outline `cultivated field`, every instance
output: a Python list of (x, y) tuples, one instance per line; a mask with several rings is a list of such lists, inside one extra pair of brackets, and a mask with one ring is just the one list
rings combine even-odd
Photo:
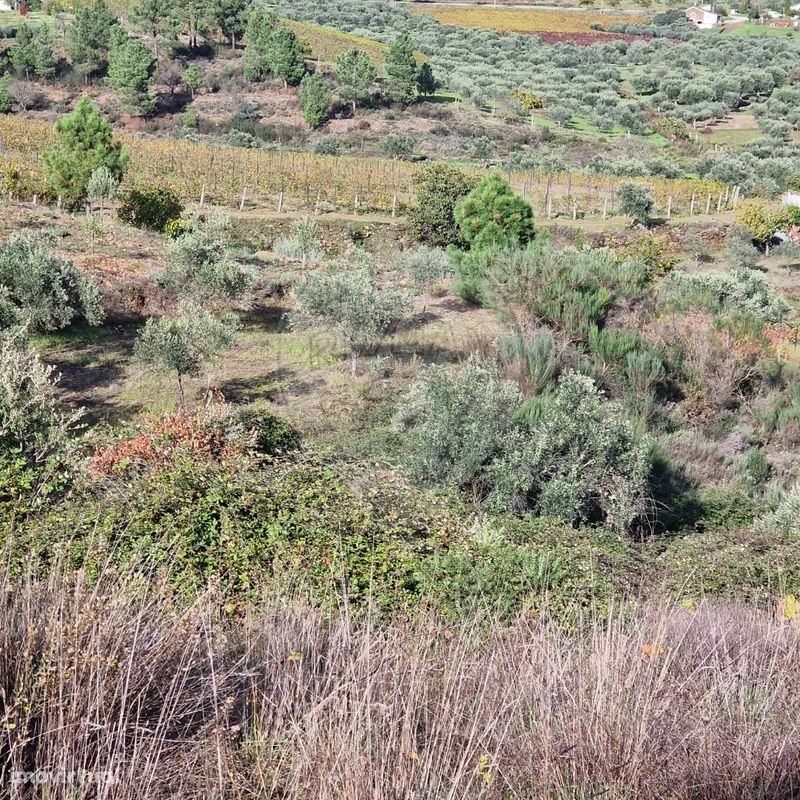
[[(125, 186), (144, 187), (159, 184), (171, 188), (190, 203), (205, 200), (229, 207), (281, 210), (332, 211), (397, 214), (414, 199), (414, 177), (421, 167), (407, 161), (360, 157), (322, 156), (280, 149), (264, 151), (231, 147), (221, 149), (195, 143), (170, 140), (151, 140), (133, 136), (121, 136), (132, 160)], [(522, 173), (506, 173), (505, 177), (532, 204), (540, 215), (604, 219), (617, 213), (615, 188), (624, 181), (618, 178), (599, 178), (588, 175), (533, 170)], [(42, 179), (41, 152), (53, 143), (53, 131), (48, 124), (0, 118), (0, 136), (5, 150), (0, 155), (0, 168), (8, 175), (20, 176), (7, 184), (6, 190), (31, 200), (36, 193), (43, 200), (48, 190)], [(660, 215), (693, 216), (728, 210), (735, 203), (734, 187), (708, 181), (650, 180)], [(485, 170), (467, 166), (468, 171), (484, 175)]]
[[(443, 24), (522, 33), (550, 32), (557, 33), (587, 33), (592, 32), (591, 24), (601, 24), (605, 27), (617, 23), (631, 23), (632, 19), (630, 15), (612, 12), (561, 10), (533, 8), (529, 9), (444, 7), (438, 6), (431, 8), (416, 5), (414, 13), (430, 14)], [(636, 16), (633, 21), (644, 24), (648, 21), (647, 17)]]

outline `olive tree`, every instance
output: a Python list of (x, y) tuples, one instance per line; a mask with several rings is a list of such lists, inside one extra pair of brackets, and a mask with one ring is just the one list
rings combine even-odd
[(644, 185), (631, 183), (622, 183), (617, 190), (620, 211), (623, 215), (631, 217), (634, 221), (646, 226), (650, 223), (654, 202), (648, 188)]
[(359, 356), (376, 347), (382, 339), (393, 332), (401, 322), (409, 316), (412, 306), (411, 297), (407, 292), (378, 284), (372, 265), (361, 264), (352, 269), (343, 264), (337, 264), (332, 271), (311, 273), (293, 288), (294, 310), (291, 317), (291, 325), (298, 329), (325, 328), (334, 330), (350, 352), (351, 374), (356, 375)]
[(211, 216), (204, 219), (196, 215), (184, 220), (184, 229), (180, 236), (169, 245), (167, 252), (166, 268), (155, 276), (155, 281), (175, 297), (188, 297), (202, 304), (239, 300), (252, 288), (257, 276), (253, 269), (237, 261), (232, 253), (230, 235), (230, 221), (222, 216)]
[(27, 321), (33, 329), (48, 331), (66, 327), (78, 319), (92, 325), (99, 325), (103, 318), (100, 292), (94, 281), (82, 274), (72, 262), (54, 255), (41, 235), (23, 233), (12, 235), (0, 249), (0, 328)]
[(319, 234), (317, 222), (313, 218), (305, 217), (295, 221), (291, 227), (290, 234), (279, 238), (274, 245), (274, 250), (281, 255), (292, 260), (299, 261), (304, 265), (310, 260), (319, 261), (323, 259), (324, 252), (319, 242)]
[(395, 260), (395, 267), (406, 274), (423, 293), (423, 314), (425, 311), (431, 285), (443, 279), (452, 273), (452, 266), (446, 252), (439, 248), (433, 248), (425, 245), (421, 245), (410, 250), (399, 253)]
[(234, 346), (235, 325), (229, 320), (219, 320), (202, 307), (193, 303), (184, 303), (176, 315), (148, 319), (135, 344), (134, 359), (159, 373), (175, 375), (177, 379), (180, 409), (185, 409), (184, 377), (198, 375), (203, 365), (217, 360), (222, 352)]
[(747, 229), (740, 225), (734, 225), (727, 237), (724, 257), (727, 264), (734, 269), (751, 269), (755, 268), (760, 254), (757, 248), (753, 243), (753, 237)]
[(101, 165), (93, 171), (87, 184), (87, 199), (92, 203), (100, 203), (103, 210), (106, 201), (112, 200), (116, 195), (119, 185), (119, 180), (108, 167)]
[(64, 443), (80, 418), (81, 411), (65, 414), (60, 410), (56, 401), (54, 389), (57, 379), (52, 366), (45, 365), (38, 356), (30, 350), (25, 328), (17, 327), (0, 332), (0, 451), (7, 452), (17, 450), (28, 460), (35, 463), (43, 461)]

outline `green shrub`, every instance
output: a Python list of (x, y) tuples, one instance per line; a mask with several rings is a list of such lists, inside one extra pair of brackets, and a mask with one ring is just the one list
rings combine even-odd
[(712, 486), (688, 487), (676, 498), (663, 519), (668, 528), (674, 530), (695, 530), (699, 531), (728, 530), (744, 527), (752, 523), (758, 512), (758, 504), (744, 489)]
[(303, 264), (310, 260), (315, 261), (321, 261), (324, 257), (324, 251), (319, 242), (319, 229), (315, 219), (308, 217), (304, 217), (292, 223), (290, 234), (277, 239), (273, 246), (274, 251), (291, 260), (299, 261)]
[(485, 613), (508, 619), (525, 610), (544, 611), (550, 616), (573, 624), (585, 611), (604, 613), (614, 600), (630, 594), (636, 587), (641, 566), (633, 543), (603, 528), (570, 528), (555, 520), (529, 517), (519, 518), (504, 517), (477, 521), (453, 543), (435, 552), (421, 563), (419, 570), (421, 598), (440, 610), (459, 619)]
[(618, 404), (605, 401), (590, 378), (571, 372), (563, 377), (550, 403), (545, 405), (538, 420), (530, 425), (486, 472), (493, 488), (488, 500), (491, 507), (506, 511), (525, 506), (535, 509), (540, 516), (556, 517), (567, 523), (599, 521), (620, 533), (629, 530), (637, 518), (645, 512), (651, 461), (649, 439), (639, 433)]
[(781, 295), (776, 293), (762, 273), (749, 269), (735, 269), (727, 273), (713, 270), (691, 273), (675, 270), (668, 275), (661, 287), (662, 302), (677, 309), (700, 307), (713, 312), (742, 312), (758, 318), (763, 322), (782, 322), (791, 311), (788, 301)]
[(497, 344), (499, 358), (505, 373), (514, 379), (526, 395), (540, 395), (550, 388), (558, 374), (560, 366), (555, 341), (551, 333), (544, 329), (536, 331), (528, 337), (518, 328), (512, 334), (501, 336)]
[(588, 340), (589, 352), (599, 361), (606, 364), (618, 365), (624, 363), (628, 355), (642, 348), (642, 340), (635, 332), (610, 328), (599, 329), (595, 327), (589, 331)]
[(392, 131), (386, 136), (381, 145), (381, 149), (384, 154), (392, 158), (407, 159), (411, 157), (413, 153), (415, 143), (413, 137), (406, 133), (396, 131)]
[(406, 432), (406, 461), (414, 476), (425, 483), (469, 487), (477, 496), (486, 491), (485, 472), (494, 459), (501, 455), (514, 431), (513, 417), (521, 402), (520, 390), (510, 381), (502, 379), (494, 364), (473, 356), (459, 369), (454, 371), (441, 366), (428, 366), (421, 371), (403, 400), (394, 421), (395, 428)]
[(772, 466), (762, 450), (755, 448), (747, 453), (745, 464), (745, 473), (747, 481), (750, 487), (755, 488), (762, 487), (770, 479), (772, 472)]
[(444, 164), (435, 164), (421, 169), (413, 178), (417, 202), (408, 212), (414, 235), (417, 239), (434, 247), (465, 246), (466, 244), (455, 218), (455, 209), (458, 204), (475, 186), (477, 182), (474, 176), (469, 175), (457, 168)]
[(664, 239), (648, 235), (638, 237), (622, 245), (617, 251), (624, 261), (631, 261), (643, 264), (646, 268), (650, 277), (661, 277), (670, 273), (678, 263), (678, 259), (675, 255), (674, 247)]
[(182, 218), (180, 232), (168, 246), (165, 269), (154, 276), (155, 282), (175, 298), (192, 298), (202, 304), (227, 302), (241, 299), (250, 291), (257, 278), (257, 271), (252, 267), (241, 263), (233, 256), (230, 219), (221, 215), (200, 216), (195, 213), (186, 215)]
[(539, 295), (531, 300), (529, 307), (533, 315), (560, 328), (574, 340), (586, 339), (591, 331), (604, 321), (613, 299), (610, 292), (602, 286), (580, 286), (570, 290), (568, 278), (562, 279), (542, 286)]
[(657, 565), (661, 572), (657, 590), (694, 598), (711, 597), (746, 602), (764, 603), (790, 593), (800, 593), (800, 536), (797, 531), (782, 531), (778, 526), (765, 525), (763, 529), (726, 527), (686, 536), (670, 542), (658, 559)]
[(555, 552), (509, 542), (498, 531), (472, 530), (470, 536), (435, 554), (421, 563), (420, 571), (420, 591), (422, 596), (437, 608), (454, 617), (468, 618), (482, 612), (508, 619), (536, 602), (542, 603), (549, 589), (566, 581), (565, 566)]
[(406, 432), (405, 459), (417, 477), (429, 483), (469, 488), (476, 499), (485, 499), (489, 508), (497, 512), (535, 510), (539, 515), (556, 517), (567, 523), (601, 520), (619, 532), (626, 531), (644, 511), (650, 464), (650, 444), (625, 417), (618, 405), (604, 401), (591, 379), (573, 372), (565, 375), (554, 394), (543, 403), (535, 421), (521, 419), (522, 399), (513, 383), (501, 379), (495, 366), (473, 356), (459, 371), (430, 366), (418, 376), (401, 404), (394, 424)]
[(79, 320), (83, 320), (91, 325), (100, 325), (104, 316), (99, 288), (93, 280), (83, 274), (72, 262), (57, 256), (51, 251), (47, 241), (42, 234), (15, 233), (0, 248), (0, 329), (13, 324), (28, 323), (34, 330), (47, 331), (62, 329)]
[(745, 228), (736, 224), (731, 230), (727, 239), (725, 254), (725, 262), (733, 269), (751, 269), (755, 268), (760, 253), (753, 243), (752, 234)]
[(586, 339), (591, 328), (599, 326), (605, 318), (615, 294), (638, 298), (649, 277), (644, 264), (627, 259), (621, 262), (612, 251), (606, 249), (582, 250), (575, 248), (557, 248), (543, 235), (525, 247), (489, 247), (461, 255), (457, 260), (455, 289), (464, 299), (477, 304), (502, 308), (522, 306), (541, 321), (563, 329), (573, 339)]
[(138, 228), (145, 228), (160, 232), (164, 232), (168, 224), (174, 220), (180, 218), (184, 210), (183, 204), (179, 197), (172, 190), (165, 188), (152, 188), (148, 189), (135, 189), (128, 192), (123, 196), (121, 205), (118, 211), (119, 218), (124, 222)]
[(252, 433), (256, 449), (258, 453), (270, 456), (288, 453), (298, 449), (302, 443), (301, 435), (287, 420), (268, 410), (246, 407), (237, 411), (234, 417), (235, 424), (240, 426), (246, 431)]
[(15, 328), (0, 333), (0, 455), (13, 461), (17, 456), (31, 463), (41, 463), (63, 447), (80, 417), (80, 412), (65, 413), (60, 408), (55, 397), (56, 377), (52, 366), (45, 365), (29, 346), (23, 329)]
[(415, 572), (421, 559), (455, 536), (458, 521), (446, 504), (409, 487), (394, 474), (349, 474), (341, 465), (331, 466), (312, 456), (277, 458), (265, 461), (241, 453), (211, 461), (188, 447), (157, 450), (158, 460), (107, 474), (100, 481), (80, 463), (72, 466), (78, 477), (68, 496), (37, 513), (16, 530), (13, 545), (15, 562), (45, 569), (62, 553), (68, 565), (84, 566), (89, 576), (111, 556), (122, 569), (167, 570), (178, 589), (190, 596), (214, 582), (226, 598), (245, 600), (284, 590), (322, 605), (337, 606), (345, 596), (353, 611), (370, 603), (388, 614), (410, 608), (420, 596)]

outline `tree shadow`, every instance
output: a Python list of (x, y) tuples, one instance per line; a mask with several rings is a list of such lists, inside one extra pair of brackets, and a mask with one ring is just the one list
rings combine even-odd
[(259, 303), (239, 312), (237, 317), (243, 329), (258, 330), (270, 333), (279, 333), (288, 331), (287, 308), (277, 305), (268, 305)]
[(141, 410), (141, 404), (119, 404), (111, 394), (104, 394), (112, 385), (122, 380), (126, 374), (125, 366), (131, 360), (138, 324), (107, 328), (93, 329), (81, 328), (69, 329), (57, 335), (42, 355), (44, 362), (53, 367), (58, 380), (56, 389), (68, 407), (85, 409), (84, 423), (92, 424), (104, 421), (113, 424), (122, 421)]
[(159, 94), (157, 101), (157, 108), (155, 113), (157, 117), (164, 114), (175, 114), (183, 112), (193, 99), (189, 92), (179, 92), (177, 91), (172, 93), (168, 92)]
[[(282, 367), (259, 374), (242, 377), (234, 377), (218, 383), (217, 387), (225, 398), (235, 403), (247, 403), (262, 400), (271, 400), (279, 393), (286, 390), (283, 385), (290, 383), (297, 375), (296, 371)], [(293, 389), (296, 384), (291, 384)]]

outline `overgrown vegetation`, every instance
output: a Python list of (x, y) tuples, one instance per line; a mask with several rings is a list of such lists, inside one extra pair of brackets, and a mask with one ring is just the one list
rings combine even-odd
[[(501, 29), (524, 12), (504, 9), (417, 9), (377, 2), (295, 0), (270, 4), (90, 0), (71, 8), (30, 0), (27, 15), (12, 10), (0, 67), (2, 229), (0, 236), (0, 583), (5, 600), (0, 665), (0, 775), (20, 797), (38, 791), (56, 800), (109, 793), (126, 797), (508, 797), (706, 800), (791, 797), (799, 779), (792, 683), (800, 617), (800, 323), (797, 317), (800, 213), (788, 189), (798, 188), (796, 38), (697, 31), (680, 10), (625, 16), (624, 31), (594, 10), (531, 13), (585, 28), (524, 35)], [(74, 785), (75, 770), (113, 774), (114, 787)], [(461, 24), (492, 17), (496, 31)]]

